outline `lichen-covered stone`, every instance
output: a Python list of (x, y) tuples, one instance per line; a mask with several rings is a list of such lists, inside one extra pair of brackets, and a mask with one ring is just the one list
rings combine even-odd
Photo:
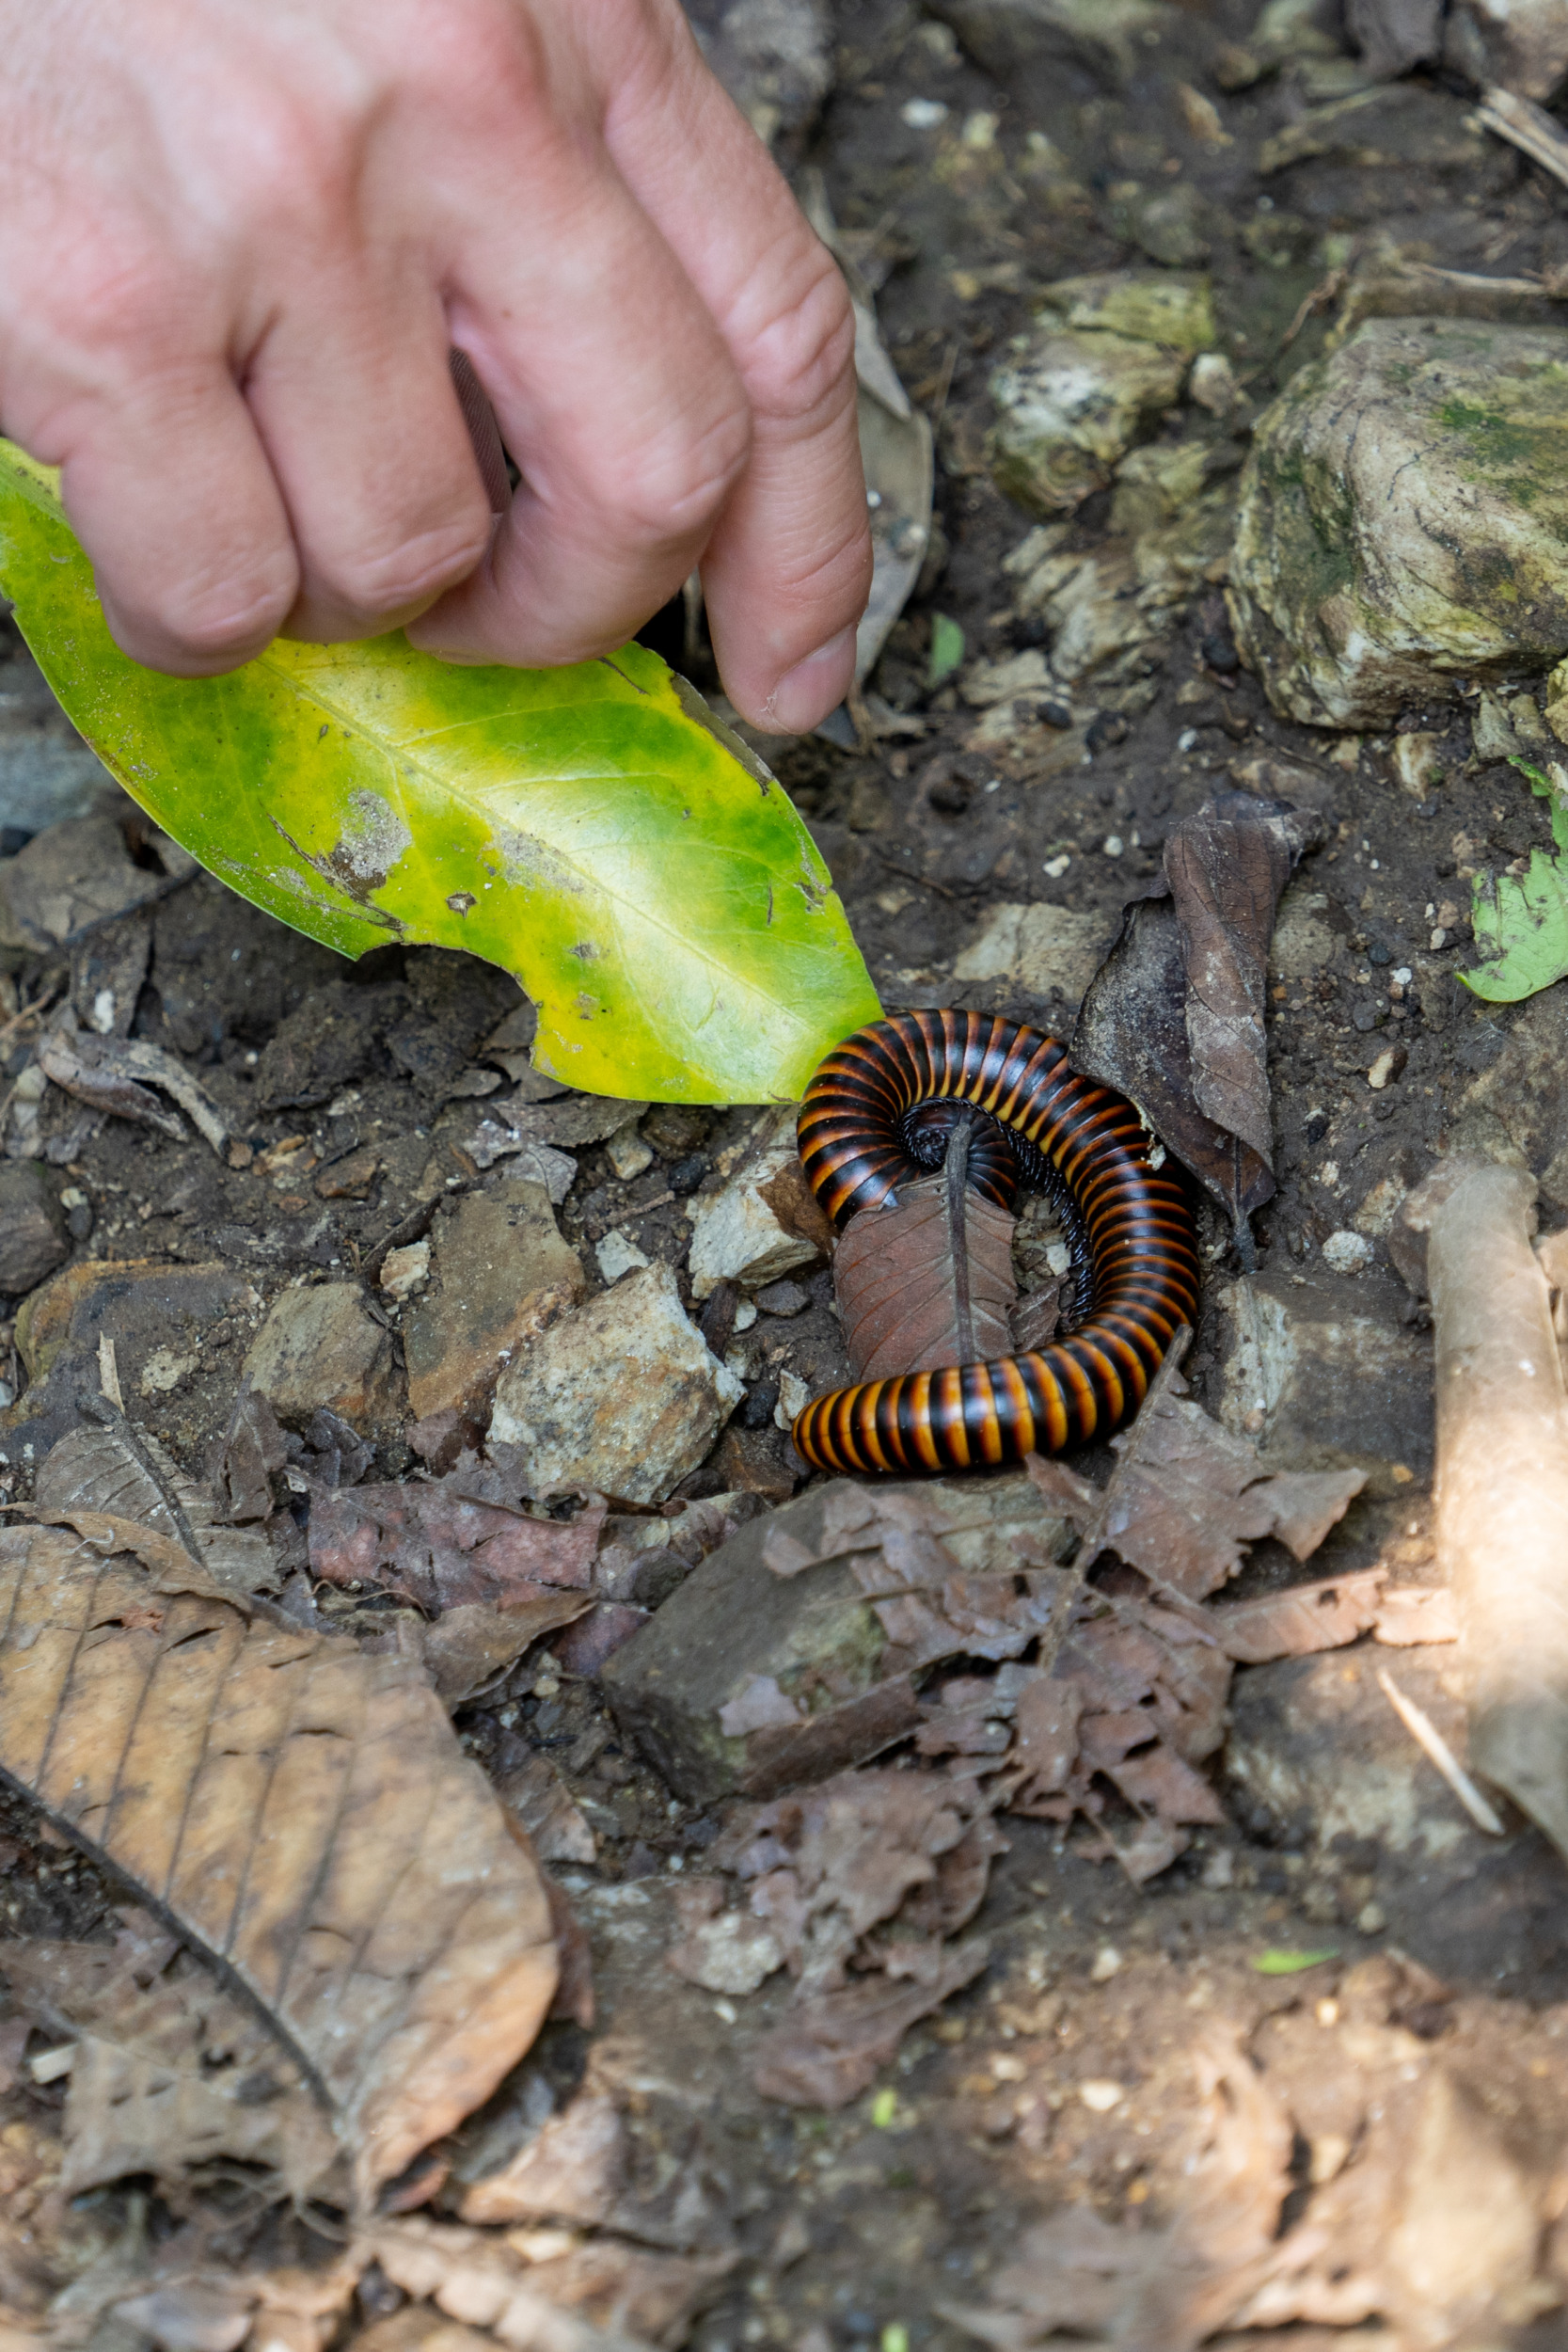
[(1229, 598), (1239, 645), (1279, 712), (1310, 723), (1364, 728), (1390, 721), (1410, 700), (1430, 700), (1449, 679), (1549, 668), (1568, 645), (1568, 331), (1451, 321), (1369, 320), (1333, 357), (1302, 370), (1259, 421), (1242, 488)]
[(1206, 278), (1131, 270), (1065, 279), (1044, 290), (1032, 343), (990, 380), (998, 420), (991, 437), (991, 469), (998, 486), (1026, 511), (1043, 516), (1070, 511), (1108, 482), (1119, 458), (1178, 397), (1194, 354), (1212, 345), (1215, 332)]

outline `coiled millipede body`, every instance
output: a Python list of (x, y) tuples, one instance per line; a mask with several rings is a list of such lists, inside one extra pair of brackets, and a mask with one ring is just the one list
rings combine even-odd
[(1130, 1101), (1069, 1070), (1063, 1044), (1038, 1031), (982, 1013), (933, 1009), (884, 1018), (855, 1033), (827, 1057), (807, 1089), (798, 1125), (800, 1158), (817, 1201), (836, 1224), (896, 1200), (898, 1188), (941, 1162), (956, 1120), (973, 1119), (968, 1178), (985, 1197), (1011, 1209), (1022, 1185), (1045, 1190), (1064, 1215), (1077, 1271), (1077, 1326), (1038, 1351), (865, 1382), (815, 1399), (793, 1422), (794, 1443), (803, 1458), (824, 1470), (868, 1472), (967, 1469), (1054, 1453), (1110, 1432), (1136, 1409), (1176, 1328), (1194, 1320), (1199, 1275), (1194, 1220), (1180, 1184), (1157, 1169), (1162, 1157)]

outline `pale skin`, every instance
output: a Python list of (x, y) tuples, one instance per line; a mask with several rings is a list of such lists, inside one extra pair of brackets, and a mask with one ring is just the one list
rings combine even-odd
[[(705, 67), (673, 0), (0, 0), (0, 427), (61, 476), (116, 638), (135, 660), (179, 675), (213, 675), (242, 664), (279, 632), (333, 643), (405, 628), (417, 644), (450, 660), (545, 666), (592, 658), (626, 640), (700, 564), (722, 683), (744, 718), (777, 732), (804, 732), (844, 697), (871, 572), (865, 501), (855, 433), (852, 319), (842, 281), (761, 146)], [(509, 515), (494, 520), (449, 374), (451, 347), (469, 355), (523, 477)]]

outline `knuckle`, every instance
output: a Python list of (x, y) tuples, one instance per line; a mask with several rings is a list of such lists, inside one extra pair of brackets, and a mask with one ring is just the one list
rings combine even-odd
[(852, 305), (844, 279), (825, 248), (818, 246), (800, 273), (801, 281), (752, 339), (745, 370), (759, 413), (782, 424), (801, 429), (817, 425), (828, 412), (848, 402), (852, 382), (855, 323)]
[(616, 468), (608, 485), (618, 533), (638, 543), (666, 544), (685, 537), (709, 524), (744, 469), (751, 449), (751, 418), (745, 399), (736, 396), (701, 426), (684, 425)]
[[(209, 675), (235, 668), (255, 656), (278, 632), (293, 600), (296, 577), (291, 563), (268, 566), (271, 576), (245, 582), (230, 581), (188, 587), (167, 599), (157, 612), (148, 616), (133, 632), (140, 643), (126, 649), (176, 675)], [(154, 649), (144, 653), (143, 645), (150, 643)]]
[(344, 556), (324, 571), (324, 584), (336, 602), (367, 620), (380, 623), (420, 605), (468, 576), (483, 558), (490, 539), (489, 516), (473, 515), (407, 537), (390, 548), (358, 550)]

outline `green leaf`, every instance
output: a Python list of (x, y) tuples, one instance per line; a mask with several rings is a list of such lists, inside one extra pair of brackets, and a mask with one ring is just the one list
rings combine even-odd
[(948, 616), (939, 612), (933, 616), (927, 672), (927, 687), (933, 691), (958, 671), (964, 659), (966, 644), (964, 632), (959, 624)]
[(1297, 1973), (1316, 1967), (1339, 1957), (1338, 1947), (1328, 1947), (1319, 1950), (1307, 1950), (1270, 1948), (1255, 1956), (1250, 1963), (1256, 1972), (1266, 1976), (1280, 1976)]
[[(1472, 992), (1488, 1002), (1512, 1002), (1531, 995), (1568, 975), (1568, 861), (1537, 848), (1523, 878), (1484, 872), (1475, 878), (1472, 894), (1472, 926), (1482, 961), (1461, 976)], [(1568, 771), (1556, 762), (1545, 771), (1518, 757), (1510, 762), (1528, 779), (1534, 793), (1547, 801), (1554, 841), (1560, 852), (1568, 852)]]
[(49, 470), (0, 441), (0, 578), (39, 663), (86, 740), (159, 825), (247, 899), (351, 958), (395, 941), (465, 948), (514, 973), (539, 1009), (536, 1063), (586, 1091), (675, 1102), (796, 1100), (824, 1052), (880, 1009), (825, 865), (780, 786), (658, 657), (635, 644), (599, 661), (543, 673), (450, 665), (413, 650), (401, 633), (350, 648), (277, 642), (255, 661), (223, 678), (181, 681), (138, 667), (115, 647)]

